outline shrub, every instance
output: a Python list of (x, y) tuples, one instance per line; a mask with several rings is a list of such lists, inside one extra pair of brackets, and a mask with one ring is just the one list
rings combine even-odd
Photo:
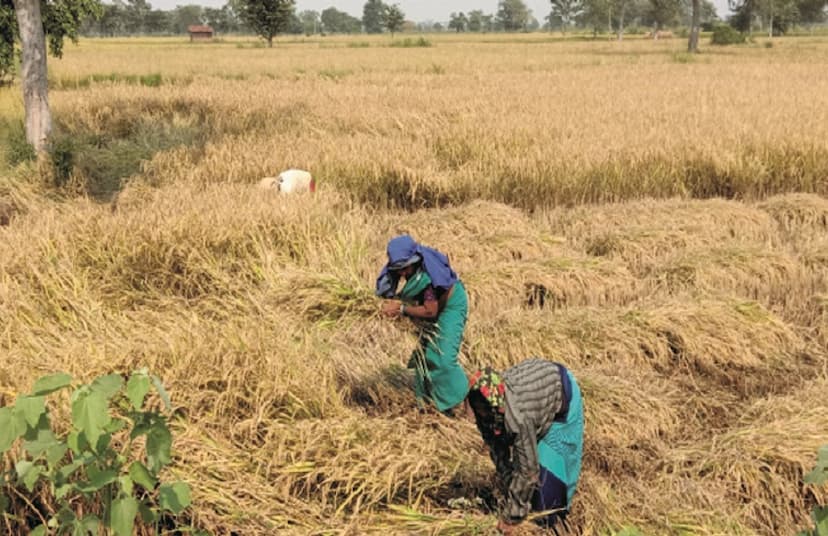
[(0, 128), (5, 131), (5, 154), (7, 162), (13, 166), (25, 161), (35, 160), (36, 154), (33, 147), (26, 138), (24, 125), (22, 121), (18, 121), (0, 125)]
[(431, 47), (432, 43), (428, 40), (423, 37), (416, 38), (418, 39), (407, 38), (400, 40), (393, 41), (390, 45), (392, 47), (408, 48), (417, 47)]
[(677, 52), (672, 55), (672, 62), (674, 63), (685, 64), (694, 63), (696, 59), (695, 54), (684, 52)]
[(715, 45), (728, 45), (745, 43), (746, 39), (745, 35), (729, 25), (722, 24), (715, 27), (712, 34), (711, 43)]
[[(17, 397), (14, 405), (0, 408), (0, 454), (6, 454), (22, 438), (22, 451), (13, 468), (0, 472), (0, 504), (14, 510), (15, 517), (26, 526), (39, 522), (29, 534), (42, 535), (48, 533), (97, 534), (102, 524), (118, 536), (131, 536), (138, 515), (144, 524), (158, 528), (160, 522), (167, 524), (190, 505), (190, 488), (185, 482), (162, 483), (159, 478), (161, 470), (170, 463), (172, 439), (165, 414), (146, 407), (147, 397), (153, 387), (169, 411), (169, 398), (159, 378), (142, 369), (132, 373), (126, 381), (120, 374), (103, 375), (87, 385), (79, 385), (71, 395), (71, 425), (67, 429), (52, 426), (46, 398), (69, 387), (73, 380), (68, 374), (60, 373), (43, 377), (36, 381), (30, 394)], [(3, 492), (8, 490), (24, 500), (13, 504)], [(143, 438), (144, 449), (134, 448), (139, 438)]]
[(74, 140), (71, 136), (63, 135), (54, 135), (50, 141), (48, 149), (48, 153), (52, 164), (53, 174), (54, 186), (59, 187), (65, 186), (69, 180), (74, 166), (76, 149), (76, 145)]
[[(804, 478), (805, 483), (820, 485), (825, 484), (828, 480), (828, 444), (819, 450), (817, 464), (815, 468)], [(815, 525), (815, 529), (800, 532), (798, 536), (822, 536), (828, 533), (828, 506), (816, 506), (812, 512), (812, 518)]]

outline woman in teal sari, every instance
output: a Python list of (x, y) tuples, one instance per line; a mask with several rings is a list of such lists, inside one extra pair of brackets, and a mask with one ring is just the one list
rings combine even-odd
[[(377, 295), (390, 300), (383, 307), (383, 313), (392, 318), (407, 316), (419, 324), (421, 329), (419, 347), (414, 351), (407, 366), (415, 370), (415, 393), (419, 407), (423, 408), (425, 399), (431, 400), (440, 411), (450, 415), (453, 408), (463, 402), (468, 392), (468, 377), (458, 361), (458, 356), (468, 313), (468, 302), (465, 287), (451, 268), (447, 257), (438, 251), (418, 244), (408, 234), (391, 239), (387, 247), (388, 261), (377, 281)], [(401, 278), (405, 280), (402, 290), (397, 292)]]

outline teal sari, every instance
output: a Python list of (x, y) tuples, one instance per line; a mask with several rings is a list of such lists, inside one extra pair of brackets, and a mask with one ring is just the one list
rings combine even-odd
[[(407, 367), (415, 370), (415, 393), (418, 404), (422, 407), (424, 400), (429, 399), (434, 403), (438, 410), (444, 412), (462, 403), (468, 393), (468, 378), (458, 359), (468, 312), (468, 298), (462, 282), (458, 281), (454, 286), (451, 296), (435, 321), (418, 321), (420, 328), (419, 347), (413, 351)], [(428, 273), (420, 269), (407, 280), (399, 296), (404, 303), (412, 305), (423, 305), (425, 291), (431, 283)]]

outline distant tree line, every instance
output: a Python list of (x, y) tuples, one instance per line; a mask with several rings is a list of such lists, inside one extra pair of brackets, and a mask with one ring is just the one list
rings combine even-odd
[[(633, 27), (652, 29), (654, 34), (661, 29), (680, 26), (707, 29), (720, 22), (711, 0), (550, 0), (550, 10), (541, 23), (522, 0), (499, 0), (496, 13), (486, 13), (482, 10), (452, 13), (448, 21), (415, 23), (407, 20), (399, 6), (387, 4), (380, 0), (366, 0), (360, 18), (331, 6), (320, 12), (308, 10), (296, 12), (294, 0), (230, 0), (222, 8), (212, 8), (195, 5), (181, 5), (170, 11), (154, 9), (147, 0), (114, 0), (110, 3), (104, 3), (99, 17), (86, 19), (80, 31), (86, 35), (114, 36), (139, 34), (156, 35), (185, 34), (190, 25), (210, 25), (218, 34), (249, 33), (260, 35), (270, 42), (277, 34), (375, 34), (405, 31), (512, 32), (588, 30), (596, 34), (610, 32), (622, 39), (626, 28)], [(740, 31), (764, 30), (773, 35), (784, 33), (793, 25), (816, 25), (828, 22), (828, 0), (730, 0), (734, 13), (727, 22)]]

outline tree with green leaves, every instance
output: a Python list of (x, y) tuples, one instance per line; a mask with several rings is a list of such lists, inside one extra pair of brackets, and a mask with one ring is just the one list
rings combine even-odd
[(321, 21), (319, 12), (311, 10), (306, 10), (299, 13), (298, 17), (301, 22), (303, 33), (306, 35), (314, 35), (320, 32), (321, 26)]
[[(613, 11), (612, 0), (582, 0), (582, 10), (576, 19), (580, 25), (592, 29), (593, 33), (593, 37), (597, 36), (598, 32), (607, 29), (612, 32), (611, 24)], [(553, 21), (550, 20), (550, 28)]]
[(491, 32), (495, 31), (496, 22), (495, 21), (495, 15), (491, 14), (484, 14), (481, 18), (483, 32)]
[(729, 6), (734, 13), (730, 20), (731, 24), (741, 31), (751, 32), (754, 16), (759, 18), (768, 32), (768, 37), (772, 38), (774, 34), (783, 34), (800, 18), (798, 0), (734, 0), (729, 2)]
[(363, 8), (363, 13), (362, 22), (365, 32), (369, 34), (377, 34), (382, 33), (384, 26), (386, 6), (381, 0), (367, 0)]
[(272, 47), (274, 38), (281, 33), (287, 33), (290, 28), (295, 8), (295, 0), (239, 0), (239, 16), (252, 31), (267, 41), (268, 47)]
[(88, 17), (84, 23), (85, 29), (91, 27), (98, 35), (110, 37), (118, 35), (122, 35), (126, 33), (126, 8), (123, 2), (117, 0), (110, 4), (102, 4), (100, 13), (94, 17)]
[(688, 20), (682, 22), (690, 27), (688, 43), (688, 52), (693, 53), (698, 53), (699, 34), (701, 30), (702, 24), (709, 24), (719, 19), (718, 18), (715, 7), (709, 0), (691, 0), (689, 10), (686, 14)]
[(636, 18), (640, 12), (641, 3), (634, 0), (607, 0), (609, 12), (609, 31), (613, 31), (612, 24), (614, 21), (617, 40), (622, 41), (625, 27), (625, 23), (628, 18), (632, 20)]
[(550, 0), (551, 6), (550, 19), (550, 23), (553, 16), (559, 21), (562, 33), (566, 33), (566, 28), (571, 25), (574, 19), (584, 11), (582, 0)]
[(172, 19), (170, 12), (158, 9), (152, 10), (146, 15), (145, 22), (146, 31), (150, 34), (162, 34), (170, 32), (170, 28)]
[(448, 25), (449, 29), (453, 29), (458, 33), (466, 31), (468, 24), (468, 19), (463, 12), (457, 13), (452, 12), (450, 18)]
[(15, 31), (16, 26), (14, 10), (11, 6), (0, 0), (0, 86), (10, 83), (13, 78), (14, 71)]
[(690, 30), (688, 40), (688, 53), (698, 53), (698, 48), (700, 29), (701, 0), (691, 0), (692, 12)]
[(46, 42), (48, 38), (48, 49), (54, 57), (61, 57), (65, 38), (77, 42), (78, 33), (86, 16), (97, 16), (100, 12), (99, 0), (0, 0), (0, 38), (4, 39), (0, 47), (0, 74), (13, 72), (15, 37), (19, 38), (22, 59), (21, 78), (24, 99), (26, 139), (38, 153), (44, 150), (53, 126), (48, 101)]
[(498, 23), (505, 32), (512, 32), (525, 30), (529, 20), (529, 11), (523, 0), (500, 0), (496, 17)]
[(347, 13), (340, 11), (333, 7), (331, 7), (322, 11), (320, 18), (322, 26), (327, 33), (342, 33), (347, 34), (358, 33), (361, 31), (362, 23), (359, 19)]
[(484, 14), (482, 10), (473, 10), (468, 13), (467, 20), (467, 28), (469, 32), (481, 32), (483, 28), (483, 18)]
[(764, 25), (767, 29), (769, 38), (779, 34), (783, 34), (799, 20), (798, 4), (796, 0), (756, 0), (757, 6), (757, 12), (762, 18)]
[(151, 10), (151, 5), (145, 0), (126, 0), (126, 24), (132, 34), (138, 33), (142, 33), (146, 31), (146, 19), (148, 14)]
[(645, 22), (653, 26), (653, 38), (657, 40), (658, 34), (661, 29), (676, 23), (681, 12), (682, 7), (681, 0), (649, 0), (645, 15)]
[(397, 3), (386, 7), (383, 18), (383, 25), (391, 34), (392, 39), (395, 33), (400, 31), (405, 21), (405, 15)]
[(204, 24), (204, 14), (202, 6), (191, 4), (179, 5), (172, 11), (172, 21), (171, 30), (177, 34), (186, 34), (190, 25), (200, 25)]
[(239, 30), (239, 24), (234, 12), (228, 4), (220, 8), (213, 8), (205, 7), (203, 10), (203, 16), (205, 23), (214, 29), (218, 34), (233, 32)]
[(797, 4), (800, 19), (798, 20), (810, 28), (817, 24), (824, 23), (828, 18), (828, 0), (800, 0)]

